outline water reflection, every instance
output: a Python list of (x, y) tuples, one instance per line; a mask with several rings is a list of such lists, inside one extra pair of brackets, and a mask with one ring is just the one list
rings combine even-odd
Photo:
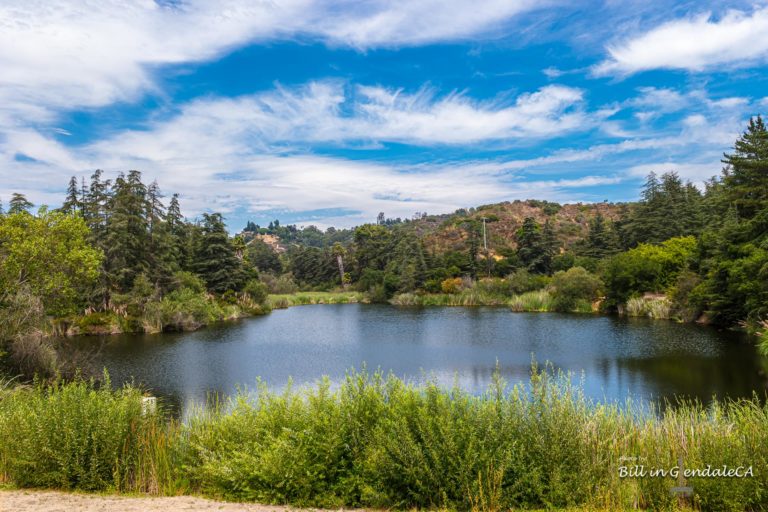
[(707, 402), (712, 396), (739, 398), (765, 393), (765, 359), (758, 356), (752, 343), (738, 333), (670, 322), (600, 316), (514, 313), (502, 308), (442, 308), (408, 309), (371, 305), (329, 305), (297, 307), (193, 333), (152, 335), (126, 335), (76, 340), (81, 349), (101, 344), (94, 365), (108, 369), (115, 384), (135, 379), (180, 408), (213, 392), (230, 395), (238, 385), (254, 385), (258, 376), (275, 388), (283, 386), (291, 376), (296, 384), (312, 383), (325, 374), (338, 381), (349, 368), (378, 368), (413, 381), (428, 375), (449, 386), (455, 382), (474, 394), (486, 390), (497, 364), (505, 378), (512, 383), (528, 380), (532, 358), (575, 373), (587, 395), (598, 400), (665, 399), (682, 396)]

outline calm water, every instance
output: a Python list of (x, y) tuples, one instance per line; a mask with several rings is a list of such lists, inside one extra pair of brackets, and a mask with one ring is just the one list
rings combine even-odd
[(150, 335), (129, 335), (79, 339), (80, 346), (96, 351), (94, 366), (107, 368), (116, 383), (135, 379), (178, 407), (204, 398), (208, 392), (232, 393), (238, 385), (253, 386), (259, 376), (275, 389), (284, 386), (291, 376), (296, 384), (312, 382), (324, 375), (338, 380), (351, 367), (379, 368), (409, 379), (421, 379), (425, 374), (449, 385), (455, 381), (471, 392), (480, 392), (488, 385), (497, 362), (504, 376), (512, 383), (527, 379), (532, 358), (581, 375), (587, 395), (599, 399), (694, 397), (706, 402), (713, 396), (748, 397), (755, 391), (764, 396), (766, 360), (757, 356), (754, 346), (742, 335), (694, 325), (682, 325), (671, 322), (601, 316), (515, 313), (503, 308), (437, 308), (415, 309), (373, 305), (316, 305), (277, 310), (268, 315), (191, 333)]

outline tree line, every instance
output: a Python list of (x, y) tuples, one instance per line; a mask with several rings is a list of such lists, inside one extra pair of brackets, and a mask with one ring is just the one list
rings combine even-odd
[[(648, 293), (667, 294), (682, 319), (693, 319), (705, 314), (707, 321), (730, 326), (745, 322), (757, 326), (768, 317), (768, 138), (764, 121), (759, 117), (753, 118), (730, 152), (724, 154), (722, 173), (708, 180), (702, 190), (674, 172), (648, 175), (639, 202), (621, 205), (619, 217), (610, 221), (599, 212), (590, 220), (586, 236), (567, 246), (557, 235), (553, 218), (561, 206), (554, 203), (539, 202), (548, 219), (542, 222), (526, 217), (512, 239), (496, 245), (493, 257), (484, 250), (481, 219), (463, 209), (449, 219), (463, 231), (464, 249), (439, 251), (427, 247), (416, 222), (382, 222), (383, 215), (374, 223), (360, 226), (337, 240), (338, 231), (323, 233), (312, 227), (318, 241), (311, 246), (292, 244), (280, 257), (258, 239), (253, 241), (253, 262), (257, 268), (292, 278), (300, 288), (327, 289), (342, 284), (336, 263), (340, 254), (346, 262), (346, 281), (376, 300), (388, 300), (397, 293), (432, 293), (444, 291), (443, 283), (450, 279), (507, 278), (514, 274), (527, 275), (540, 285), (556, 274), (580, 266), (600, 279), (604, 309), (618, 309), (630, 299)], [(276, 233), (282, 228), (276, 220), (264, 232)], [(494, 218), (487, 218), (490, 227)]]

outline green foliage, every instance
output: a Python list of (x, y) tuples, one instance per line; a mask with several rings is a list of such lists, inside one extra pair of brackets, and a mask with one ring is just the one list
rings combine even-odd
[(309, 288), (328, 288), (338, 283), (338, 269), (336, 259), (329, 249), (322, 249), (314, 247), (301, 247), (294, 249), (291, 255), (291, 271), (295, 280)]
[(578, 309), (591, 309), (590, 305), (594, 300), (598, 298), (602, 283), (599, 277), (591, 274), (582, 267), (574, 267), (566, 271), (561, 271), (554, 274), (552, 281), (552, 288), (553, 306), (556, 311), (568, 312)]
[(747, 129), (736, 142), (733, 153), (724, 155), (723, 161), (726, 165), (723, 175), (723, 187), (727, 198), (731, 204), (735, 206), (741, 218), (746, 219), (751, 219), (768, 207), (768, 130), (762, 118), (758, 116), (750, 119)]
[(254, 239), (248, 244), (246, 253), (249, 262), (257, 268), (259, 272), (267, 272), (279, 274), (283, 271), (283, 265), (278, 255), (270, 245), (259, 239)]
[(147, 188), (141, 181), (141, 175), (136, 171), (130, 171), (127, 177), (121, 173), (117, 178), (107, 204), (109, 215), (106, 222), (104, 243), (105, 261), (105, 268), (110, 284), (121, 290), (128, 290), (132, 285), (136, 276), (147, 271), (150, 266), (147, 249), (149, 240), (148, 230), (149, 222), (146, 216), (146, 204)]
[(210, 300), (206, 295), (188, 288), (182, 288), (168, 293), (157, 305), (153, 304), (159, 322), (163, 329), (184, 330), (194, 330), (198, 328), (225, 319), (225, 314), (221, 307), (214, 301)]
[(529, 217), (524, 220), (523, 224), (516, 234), (518, 249), (517, 255), (522, 265), (530, 272), (544, 274), (550, 274), (552, 270), (552, 260), (557, 252), (557, 242), (552, 225), (548, 219), (542, 229), (533, 218)]
[(697, 274), (689, 270), (680, 272), (673, 287), (669, 289), (668, 294), (671, 301), (671, 307), (676, 315), (681, 321), (688, 322), (696, 320), (701, 312), (701, 305), (694, 293), (700, 285), (702, 280)]
[(703, 198), (698, 189), (690, 182), (684, 183), (675, 172), (669, 172), (662, 175), (660, 180), (653, 172), (649, 175), (642, 193), (642, 200), (631, 212), (621, 225), (625, 248), (633, 247), (639, 243), (657, 244), (671, 238), (701, 234), (704, 223)]
[(619, 241), (613, 227), (607, 223), (603, 216), (599, 212), (590, 222), (588, 235), (584, 242), (581, 255), (596, 259), (601, 259), (616, 253), (619, 251)]
[(98, 277), (98, 271), (102, 256), (100, 252), (89, 245), (87, 241), (88, 230), (81, 218), (41, 209), (36, 217), (27, 213), (10, 214), (0, 217), (0, 308), (9, 296), (19, 292), (23, 288), (41, 299), (48, 314), (61, 316), (71, 313), (80, 305), (84, 289)]
[(306, 389), (273, 392), (260, 385), (257, 395), (243, 392), (212, 409), (194, 411), (183, 426), (161, 422), (160, 415), (142, 415), (140, 392), (130, 387), (111, 392), (108, 384), (97, 389), (85, 382), (4, 390), (0, 396), (0, 475), (13, 485), (88, 490), (152, 491), (156, 493), (201, 492), (234, 500), (321, 507), (475, 510), (479, 503), (493, 503), (496, 509), (582, 507), (612, 510), (641, 509), (674, 509), (670, 488), (678, 484), (674, 477), (620, 478), (619, 467), (634, 465), (624, 457), (635, 457), (647, 467), (672, 468), (680, 456), (686, 468), (753, 466), (752, 478), (689, 478), (697, 508), (704, 511), (759, 510), (768, 506), (768, 407), (756, 399), (736, 402), (714, 401), (709, 407), (685, 402), (658, 411), (633, 404), (595, 403), (585, 398), (570, 376), (534, 369), (529, 382), (508, 389), (498, 377), (483, 395), (471, 395), (458, 388), (444, 389), (431, 382), (416, 386), (382, 374), (350, 373), (338, 387), (326, 380)]
[(172, 290), (176, 290), (184, 288), (189, 289), (197, 293), (201, 293), (205, 291), (205, 283), (201, 278), (192, 272), (184, 271), (179, 271), (174, 273), (172, 283)]
[(148, 441), (161, 429), (160, 417), (156, 415), (142, 415), (141, 393), (135, 387), (112, 391), (108, 379), (100, 389), (80, 379), (68, 384), (56, 383), (48, 386), (38, 385), (33, 388), (18, 388), (2, 396), (0, 406), (0, 470), (18, 486), (87, 490), (145, 490), (145, 484), (139, 477), (142, 464), (146, 462)]
[(521, 294), (532, 291), (541, 289), (547, 286), (551, 282), (549, 277), (538, 274), (533, 274), (524, 269), (520, 269), (507, 276), (506, 280), (508, 281), (511, 293), (514, 294)]
[(32, 209), (34, 205), (22, 194), (18, 193), (13, 193), (9, 205), (8, 214), (11, 215), (27, 213)]
[(544, 312), (553, 311), (553, 303), (551, 293), (546, 290), (536, 290), (513, 296), (509, 303), (511, 310), (517, 312)]
[(673, 285), (679, 273), (689, 267), (695, 253), (697, 242), (693, 236), (670, 239), (658, 245), (642, 244), (633, 249), (615, 256), (608, 262), (604, 275), (609, 305), (613, 306), (626, 302), (631, 296), (645, 292), (662, 292)]
[(271, 294), (291, 294), (298, 291), (298, 286), (293, 279), (292, 274), (284, 274), (279, 276), (275, 276), (271, 274), (264, 274), (260, 274), (260, 278), (265, 284)]
[(199, 240), (196, 246), (194, 268), (205, 282), (208, 290), (218, 293), (223, 293), (229, 290), (240, 291), (245, 284), (246, 276), (241, 262), (237, 257), (233, 246), (227, 233), (221, 214), (217, 213), (210, 214), (206, 213), (203, 217), (203, 222)]
[(251, 280), (246, 283), (243, 291), (257, 304), (263, 304), (267, 298), (269, 291), (265, 284), (257, 280)]

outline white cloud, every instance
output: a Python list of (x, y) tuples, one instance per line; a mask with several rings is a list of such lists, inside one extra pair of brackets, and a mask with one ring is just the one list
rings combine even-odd
[(627, 172), (628, 175), (638, 177), (644, 177), (653, 172), (659, 175), (668, 172), (676, 172), (683, 180), (690, 181), (702, 188), (704, 182), (714, 176), (719, 175), (721, 166), (718, 155), (711, 155), (711, 160), (703, 163), (679, 162), (667, 162), (647, 163), (631, 167)]
[(735, 10), (728, 11), (719, 19), (713, 19), (711, 12), (696, 16), (667, 22), (649, 31), (617, 43), (608, 47), (609, 58), (594, 68), (594, 72), (599, 75), (617, 74), (626, 75), (653, 69), (681, 69), (691, 71), (704, 71), (717, 66), (729, 68), (762, 62), (768, 57), (768, 8), (755, 8), (751, 14)]
[[(432, 90), (422, 89), (413, 94), (376, 87), (347, 88), (342, 82), (312, 82), (296, 89), (278, 88), (272, 91), (235, 98), (202, 99), (184, 106), (177, 117), (151, 125), (150, 131), (128, 131), (98, 143), (103, 152), (159, 160), (177, 152), (179, 143), (184, 143), (189, 154), (202, 158), (222, 152), (246, 151), (255, 146), (272, 151), (292, 144), (347, 143), (358, 141), (402, 142), (416, 145), (461, 144), (498, 140), (515, 141), (520, 139), (554, 137), (576, 130), (585, 131), (597, 125), (599, 115), (585, 112), (582, 91), (553, 84), (531, 93), (520, 94), (513, 103), (480, 102), (458, 93), (440, 97)], [(205, 141), (212, 136), (223, 146), (215, 147)]]
[(533, 0), (483, 0), (476, 2), (453, 0), (388, 1), (384, 0), (329, 2), (318, 0), (283, 0), (279, 2), (242, 0), (207, 1), (193, 0), (161, 5), (151, 0), (80, 2), (69, 0), (9, 0), (0, 5), (0, 127), (26, 123), (50, 122), (58, 111), (87, 107), (99, 107), (119, 101), (130, 101), (156, 86), (152, 70), (159, 66), (207, 60), (251, 41), (310, 37), (336, 45), (345, 45), (363, 49), (382, 46), (393, 47), (492, 35), (516, 15), (538, 7)]
[(557, 135), (564, 130), (582, 128), (589, 124), (589, 114), (581, 112), (581, 91), (554, 85), (519, 97), (507, 105), (479, 102), (457, 94), (440, 97), (426, 89), (413, 94), (373, 87), (350, 88), (339, 82), (322, 82), (233, 99), (202, 99), (183, 106), (178, 115), (149, 124), (145, 130), (124, 131), (84, 146), (67, 147), (32, 130), (18, 130), (0, 143), (0, 181), (10, 188), (0, 191), (5, 197), (13, 190), (26, 190), (34, 202), (49, 201), (53, 193), (63, 188), (70, 174), (86, 175), (100, 167), (111, 173), (140, 168), (149, 180), (157, 178), (165, 190), (181, 192), (187, 214), (216, 209), (228, 213), (239, 209), (258, 211), (279, 209), (301, 211), (342, 207), (362, 214), (335, 220), (344, 226), (372, 219), (379, 210), (394, 216), (409, 216), (415, 211), (444, 212), (476, 204), (534, 197), (561, 201), (580, 199), (579, 187), (616, 184), (616, 177), (583, 176), (566, 179), (529, 180), (514, 174), (514, 165), (493, 161), (435, 163), (415, 165), (355, 161), (302, 154), (302, 147), (316, 143), (343, 143), (361, 139), (439, 144), (466, 143), (506, 137), (539, 137)]

